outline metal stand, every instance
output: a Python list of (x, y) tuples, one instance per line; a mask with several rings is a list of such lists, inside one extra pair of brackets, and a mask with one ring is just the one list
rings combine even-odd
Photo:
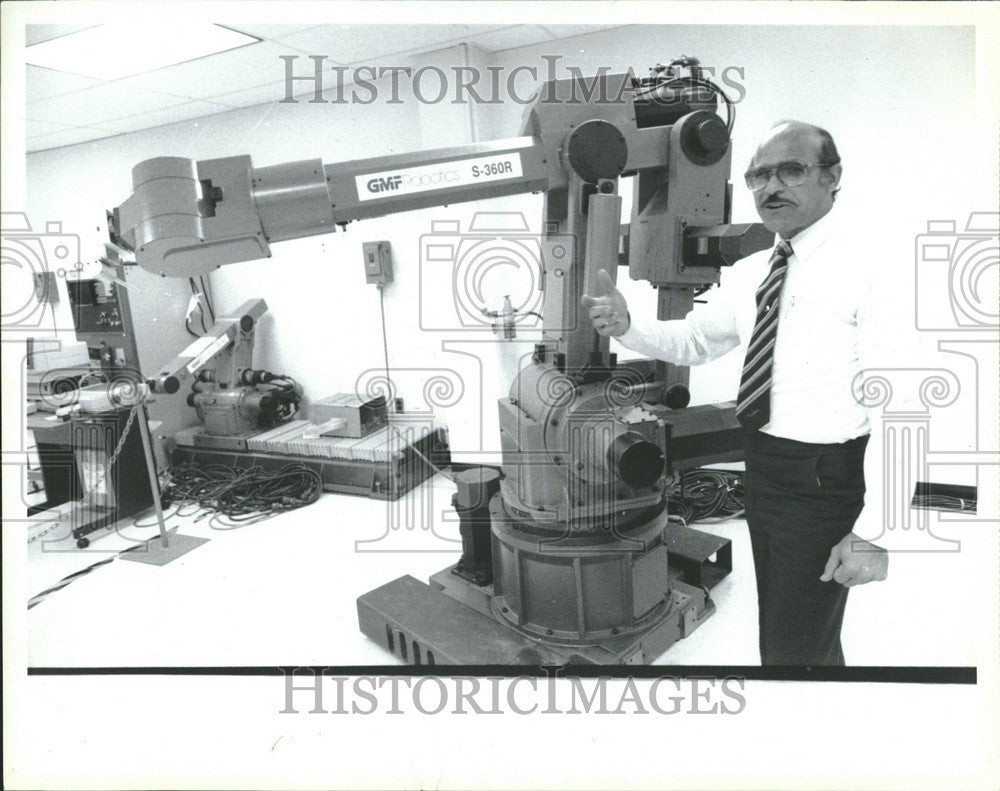
[(143, 405), (136, 408), (140, 410), (136, 420), (139, 426), (149, 480), (159, 527), (160, 543), (155, 543), (155, 538), (147, 541), (144, 548), (138, 547), (120, 555), (120, 559), (162, 566), (207, 542), (209, 539), (179, 534), (174, 532), (169, 537), (165, 525), (159, 493), (159, 488), (147, 420), (146, 407)]

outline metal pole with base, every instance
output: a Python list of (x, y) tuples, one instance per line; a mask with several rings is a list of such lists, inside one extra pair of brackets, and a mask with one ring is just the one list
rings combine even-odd
[(159, 486), (149, 432), (146, 408), (143, 404), (135, 407), (139, 411), (136, 421), (139, 427), (150, 486), (159, 527), (160, 543), (156, 544), (153, 538), (147, 541), (144, 548), (138, 547), (121, 555), (120, 559), (162, 566), (183, 555), (195, 548), (209, 541), (209, 539), (185, 535), (174, 532), (169, 537), (165, 524), (160, 497)]

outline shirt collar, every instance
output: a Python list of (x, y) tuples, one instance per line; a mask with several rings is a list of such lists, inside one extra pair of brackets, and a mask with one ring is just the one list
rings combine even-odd
[(793, 255), (800, 261), (805, 261), (827, 239), (833, 229), (834, 222), (832, 210), (812, 224), (798, 233), (787, 242), (792, 246)]

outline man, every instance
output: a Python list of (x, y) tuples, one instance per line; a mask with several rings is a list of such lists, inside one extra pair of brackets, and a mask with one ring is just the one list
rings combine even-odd
[(683, 366), (707, 362), (745, 343), (747, 347), (737, 402), (737, 417), (746, 429), (746, 512), (757, 582), (762, 664), (844, 665), (840, 633), (849, 587), (887, 578), (887, 552), (852, 532), (863, 509), (865, 489), (864, 458), (869, 432), (867, 415), (854, 396), (852, 383), (861, 369), (857, 346), (868, 290), (867, 258), (859, 238), (838, 232), (831, 214), (843, 171), (834, 141), (825, 130), (795, 120), (778, 123), (759, 145), (745, 177), (764, 225), (780, 237), (776, 249), (739, 261), (708, 305), (700, 307), (683, 320), (661, 322), (632, 320), (626, 302), (605, 271), (600, 274), (606, 294), (582, 297), (596, 330), (637, 352)]

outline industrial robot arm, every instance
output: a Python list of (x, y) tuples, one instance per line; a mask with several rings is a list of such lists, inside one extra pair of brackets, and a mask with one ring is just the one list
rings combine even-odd
[[(722, 91), (705, 78), (696, 58), (681, 58), (639, 80), (631, 74), (599, 75), (581, 86), (579, 78), (548, 82), (526, 115), (519, 138), (328, 165), (317, 159), (256, 168), (248, 155), (201, 161), (168, 156), (147, 160), (133, 168), (133, 194), (109, 214), (109, 229), (114, 242), (134, 252), (139, 266), (169, 277), (202, 274), (223, 265), (269, 257), (272, 243), (335, 231), (337, 225), (404, 211), (531, 192), (546, 193), (545, 221), (556, 237), (574, 236), (576, 249), (564, 260), (554, 256), (543, 262), (545, 337), (572, 368), (587, 365), (592, 351), (608, 352), (579, 310), (579, 299), (600, 268), (618, 259), (620, 224), (614, 216), (619, 176), (634, 176), (633, 216), (625, 239), (630, 277), (649, 281), (660, 290), (660, 319), (683, 317), (691, 308), (695, 291), (719, 282), (719, 268), (769, 245), (771, 237), (760, 225), (730, 225), (730, 130), (733, 118), (728, 98), (725, 123), (715, 112)], [(661, 368), (658, 373), (686, 384), (685, 373)], [(601, 248), (601, 259), (586, 254), (588, 241)]]
[[(270, 243), (333, 231), (337, 224), (408, 210), (529, 192), (544, 192), (543, 338), (498, 405), (504, 476), (482, 468), (457, 475), (456, 507), (462, 521), (463, 559), (435, 577), (433, 590), (405, 576), (359, 598), (359, 621), (366, 634), (404, 657), (447, 662), (643, 662), (698, 626), (713, 611), (700, 572), (713, 556), (725, 576), (729, 542), (668, 525), (666, 478), (678, 458), (718, 461), (717, 447), (706, 449), (705, 432), (740, 434), (731, 408), (671, 409), (664, 395), (686, 383), (687, 370), (658, 364), (651, 373), (631, 362), (621, 365), (586, 316), (580, 297), (593, 292), (602, 267), (615, 279), (623, 248), (631, 278), (646, 280), (659, 290), (659, 319), (681, 318), (692, 309), (695, 293), (719, 282), (720, 268), (770, 245), (772, 237), (762, 226), (730, 224), (731, 104), (692, 58), (682, 58), (638, 80), (631, 73), (554, 81), (544, 84), (516, 139), (328, 166), (316, 159), (256, 169), (247, 156), (197, 162), (173, 157), (145, 161), (133, 170), (134, 195), (109, 215), (112, 239), (134, 250), (138, 265), (163, 275), (191, 275), (270, 254)], [(159, 375), (163, 387), (197, 368), (213, 340)], [(633, 213), (623, 246), (619, 181), (633, 176)], [(720, 95), (727, 102), (726, 122), (715, 111)], [(224, 369), (234, 382), (239, 364)], [(439, 614), (427, 633), (428, 612)]]
[(251, 368), (255, 329), (257, 321), (268, 310), (264, 299), (253, 299), (247, 301), (229, 315), (219, 316), (206, 334), (191, 344), (169, 363), (162, 367), (161, 371), (147, 382), (154, 392), (172, 394), (177, 392), (184, 382), (196, 376), (203, 371), (211, 371), (211, 379), (224, 386), (237, 384)]
[[(594, 293), (598, 270), (609, 267), (614, 280), (622, 246), (620, 177), (633, 176), (633, 212), (624, 244), (630, 277), (649, 281), (659, 290), (659, 319), (680, 318), (691, 310), (695, 293), (718, 282), (720, 268), (769, 245), (772, 237), (761, 226), (730, 224), (730, 130), (733, 118), (729, 100), (725, 122), (715, 111), (722, 91), (705, 78), (696, 59), (683, 57), (639, 80), (631, 74), (599, 75), (581, 86), (579, 78), (548, 82), (526, 114), (520, 137), (488, 143), (326, 165), (317, 159), (256, 168), (248, 155), (196, 162), (170, 157), (148, 160), (133, 168), (133, 195), (109, 215), (112, 239), (134, 251), (138, 265), (163, 275), (190, 276), (224, 265), (269, 256), (271, 243), (334, 231), (337, 224), (409, 210), (530, 192), (545, 194), (542, 273), (543, 337), (507, 399), (501, 399), (501, 431), (508, 480), (533, 473), (510, 491), (525, 513), (551, 512), (566, 518), (606, 511), (578, 503), (567, 480), (592, 484), (609, 475), (624, 486), (612, 497), (641, 504), (657, 496), (643, 475), (630, 476), (632, 458), (653, 459), (648, 442), (667, 454), (662, 419), (642, 409), (620, 410), (604, 384), (614, 378), (617, 364), (606, 337), (599, 336), (579, 304), (583, 293)], [(687, 385), (687, 370), (659, 363), (636, 389), (643, 404), (670, 403), (667, 394)], [(592, 435), (599, 445), (579, 451), (592, 460), (570, 468), (563, 462), (572, 445)], [(164, 388), (191, 364), (182, 360), (159, 377)], [(551, 469), (523, 463), (535, 451), (544, 451)], [(538, 397), (552, 389), (572, 392), (573, 399)]]
[(270, 243), (333, 232), (336, 225), (402, 211), (546, 189), (549, 184), (541, 148), (531, 137), (328, 165), (317, 159), (256, 168), (248, 155), (196, 162), (179, 157), (161, 157), (144, 161), (133, 169), (133, 195), (108, 215), (113, 240), (134, 251), (139, 266), (168, 277), (203, 274), (222, 265), (270, 257)]
[(291, 379), (251, 367), (256, 323), (268, 308), (263, 298), (247, 301), (229, 315), (219, 317), (206, 334), (190, 345), (147, 382), (153, 392), (172, 394), (177, 392), (186, 381), (192, 380), (192, 390), (187, 403), (196, 408), (210, 434), (237, 435), (264, 428), (289, 418), (297, 411), (302, 394), (299, 386)]

